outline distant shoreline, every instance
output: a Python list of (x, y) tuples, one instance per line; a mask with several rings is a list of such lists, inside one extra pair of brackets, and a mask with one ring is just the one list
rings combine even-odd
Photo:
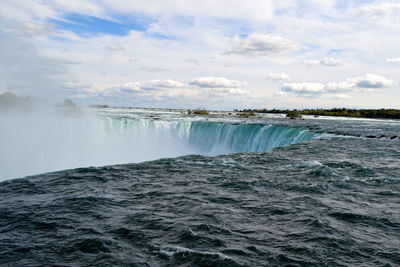
[(240, 112), (251, 113), (260, 113), (283, 114), (287, 114), (291, 112), (296, 111), (301, 115), (325, 116), (340, 117), (358, 118), (379, 119), (400, 119), (400, 110), (396, 109), (355, 109), (337, 108), (332, 109), (313, 109), (293, 110), (285, 109), (287, 110), (277, 109), (268, 110), (266, 109), (248, 109), (240, 110)]
[(305, 115), (317, 117), (321, 116), (334, 117), (356, 118), (373, 119), (389, 119), (400, 120), (400, 109), (348, 109), (344, 108), (324, 109), (291, 109), (242, 109), (244, 110), (234, 109), (233, 111), (221, 110), (211, 110), (201, 109), (201, 113), (197, 114), (196, 109), (191, 110), (182, 108), (160, 108), (152, 107), (154, 108), (144, 107), (132, 107), (100, 105), (91, 105), (90, 108), (111, 108), (142, 109), (160, 109), (180, 111), (189, 112), (186, 114), (203, 115), (214, 115), (214, 112), (222, 112), (226, 113), (230, 115), (242, 117), (252, 117), (257, 115), (255, 114), (278, 114), (285, 115), (295, 112), (298, 119)]

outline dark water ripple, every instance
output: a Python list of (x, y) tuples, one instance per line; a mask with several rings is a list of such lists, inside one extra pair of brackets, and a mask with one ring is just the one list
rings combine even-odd
[(315, 140), (265, 153), (238, 154), (216, 157), (189, 156), (136, 164), (70, 170), (0, 183), (0, 265), (5, 266), (298, 266), (399, 266), (400, 259), (400, 143), (391, 141), (336, 138), (329, 140)]

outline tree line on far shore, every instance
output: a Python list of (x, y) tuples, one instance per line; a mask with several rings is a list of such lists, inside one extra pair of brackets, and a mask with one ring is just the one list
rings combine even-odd
[(400, 119), (400, 110), (396, 109), (356, 109), (336, 108), (331, 109), (306, 109), (300, 110), (278, 109), (245, 109), (240, 111), (242, 112), (265, 113), (271, 113), (290, 114), (296, 111), (296, 114), (303, 115), (326, 116), (340, 116), (344, 117), (365, 118), (372, 118), (395, 119)]

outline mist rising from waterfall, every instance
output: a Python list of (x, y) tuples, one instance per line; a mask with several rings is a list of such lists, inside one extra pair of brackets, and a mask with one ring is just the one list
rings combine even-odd
[(86, 114), (81, 117), (69, 117), (61, 115), (27, 114), (14, 114), (6, 116), (0, 116), (0, 145), (1, 149), (0, 160), (0, 179), (12, 178), (52, 171), (88, 166), (96, 166), (143, 161), (165, 157), (174, 157), (180, 155), (189, 154), (195, 151), (186, 146), (170, 130), (152, 125), (148, 127), (116, 125), (111, 119), (101, 118)]

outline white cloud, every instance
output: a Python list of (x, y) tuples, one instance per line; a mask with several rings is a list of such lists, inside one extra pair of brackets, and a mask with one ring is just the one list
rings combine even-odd
[[(390, 34), (390, 31), (386, 31), (390, 28), (394, 30), (398, 33), (396, 30), (399, 28), (400, 22), (400, 4), (398, 0), (390, 2), (384, 0), (382, 1), (378, 1), (374, 3), (361, 7), (357, 15), (371, 26), (379, 26), (372, 30), (368, 30), (375, 33), (371, 34), (376, 38), (380, 35)], [(389, 46), (385, 43), (385, 47), (391, 47)]]
[(179, 82), (169, 79), (161, 80), (163, 79), (158, 79), (156, 80), (152, 80), (148, 82), (142, 83), (140, 85), (141, 89), (146, 90), (157, 90), (164, 89), (179, 88), (184, 86), (184, 84), (180, 82)]
[(63, 85), (63, 80), (68, 74), (61, 61), (42, 55), (32, 43), (28, 42), (20, 36), (16, 35), (14, 32), (3, 30), (7, 28), (0, 22), (0, 82), (3, 90), (43, 97), (42, 96), (60, 98), (60, 89), (65, 89)]
[(365, 75), (358, 77), (346, 79), (345, 81), (337, 82), (333, 82), (326, 84), (325, 88), (324, 88), (326, 92), (348, 92), (354, 90), (370, 90), (382, 88), (386, 88), (394, 86), (395, 82), (384, 77), (379, 75), (371, 74), (365, 74)]
[(125, 50), (125, 48), (119, 45), (109, 45), (105, 47), (108, 49), (114, 51), (120, 51)]
[(195, 86), (202, 89), (202, 92), (211, 95), (219, 96), (240, 95), (247, 95), (251, 93), (246, 89), (247, 83), (235, 80), (231, 80), (221, 77), (198, 77), (200, 78), (195, 78), (190, 81), (189, 85)]
[(284, 73), (270, 73), (267, 75), (267, 79), (274, 81), (279, 81), (277, 82), (282, 81), (289, 80), (290, 78), (288, 74)]
[(93, 1), (80, 0), (76, 0), (72, 1), (68, 0), (56, 0), (49, 6), (53, 6), (55, 10), (61, 10), (65, 12), (77, 13), (82, 14), (86, 14), (94, 16), (100, 16), (100, 15), (105, 13), (104, 6), (91, 2)]
[[(380, 73), (391, 80), (398, 76), (397, 69), (389, 67), (387, 63), (398, 63), (395, 57), (400, 46), (398, 0), (356, 1), (319, 0), (299, 1), (250, 0), (246, 2), (238, 0), (199, 1), (163, 0), (145, 1), (105, 0), (100, 3), (92, 0), (64, 0), (44, 1), (2, 0), (0, 7), (0, 16), (5, 24), (2, 28), (22, 32), (38, 50), (23, 56), (11, 54), (5, 49), (3, 55), (16, 58), (0, 66), (0, 74), (11, 71), (13, 66), (25, 65), (15, 75), (12, 84), (7, 83), (7, 88), (30, 88), (47, 74), (54, 77), (56, 67), (45, 68), (42, 60), (36, 62), (36, 54), (55, 58), (64, 65), (74, 78), (61, 80), (61, 85), (70, 80), (77, 81), (78, 85), (69, 91), (79, 90), (79, 85), (92, 85), (89, 91), (96, 92), (112, 88), (117, 92), (122, 88), (127, 95), (126, 99), (137, 98), (141, 100), (166, 97), (174, 98), (190, 95), (191, 99), (215, 100), (214, 108), (228, 102), (209, 96), (213, 93), (226, 96), (236, 94), (236, 99), (245, 106), (254, 106), (273, 95), (276, 90), (265, 86), (271, 82), (259, 78), (265, 77), (273, 81), (292, 82), (296, 78), (302, 77), (302, 81), (324, 81), (325, 90), (317, 96), (322, 99), (326, 94), (332, 98), (350, 94), (358, 90), (369, 90), (374, 88), (354, 89), (356, 82), (329, 77), (354, 77), (361, 73)], [(93, 16), (130, 26), (143, 19), (152, 21), (150, 28), (139, 30), (133, 30), (122, 36), (105, 33), (83, 36), (79, 34), (80, 26), (85, 27), (85, 22), (75, 24), (72, 30), (53, 21), (52, 29), (48, 23), (49, 19), (64, 21), (71, 15), (79, 17)], [(349, 106), (358, 101), (360, 106), (397, 106), (400, 90), (381, 90), (379, 99), (367, 94), (358, 94), (359, 98), (340, 102)], [(192, 78), (206, 75), (225, 77), (249, 82), (254, 99), (239, 94), (248, 92), (250, 86), (204, 87), (189, 84)], [(295, 93), (287, 92), (283, 105), (272, 100), (267, 104), (283, 106), (293, 104), (306, 106), (313, 103), (306, 99), (292, 98)], [(171, 78), (182, 83), (182, 87), (160, 87), (153, 81), (158, 78)], [(38, 87), (58, 90), (55, 80), (48, 82), (43, 80)], [(291, 74), (291, 80), (287, 81), (284, 76), (267, 74), (274, 71)], [(302, 68), (299, 64), (305, 58), (315, 68)], [(363, 84), (378, 86), (386, 83), (367, 79)], [(15, 43), (3, 39), (0, 47)], [(165, 106), (174, 107), (174, 103), (165, 98)], [(129, 85), (124, 85), (124, 81), (134, 81)], [(365, 2), (374, 3), (362, 7)], [(33, 72), (24, 72), (29, 67)], [(6, 87), (0, 81), (0, 88)], [(321, 106), (328, 103), (321, 101)], [(339, 66), (330, 68), (324, 66)]]
[(63, 84), (63, 88), (69, 90), (79, 91), (88, 89), (92, 87), (91, 85), (87, 84), (82, 84), (78, 82), (67, 82)]
[(184, 84), (180, 82), (179, 82), (169, 79), (161, 80), (163, 79), (158, 79), (156, 80), (152, 80), (145, 82), (128, 82), (104, 91), (106, 94), (110, 92), (113, 94), (122, 92), (125, 93), (133, 94), (142, 93), (147, 93), (146, 91), (150, 92), (151, 91), (160, 91), (170, 89), (174, 89), (179, 88), (184, 86)]
[(249, 17), (260, 20), (264, 20), (273, 17), (273, 13), (275, 4), (270, 0), (252, 0), (250, 4), (243, 4), (243, 2), (239, 0), (220, 0), (216, 1), (206, 0), (201, 1), (191, 0), (182, 1), (178, 0), (173, 0), (167, 1), (163, 0), (141, 1), (124, 1), (106, 0), (103, 5), (105, 5), (115, 11), (123, 13), (130, 11), (139, 11), (152, 14), (163, 14), (167, 16), (176, 15), (180, 15), (200, 17), (244, 18), (249, 18)]
[(374, 18), (380, 18), (390, 16), (399, 16), (400, 14), (400, 3), (378, 3), (376, 4), (372, 4), (361, 7), (360, 12), (362, 15)]
[(33, 18), (41, 20), (44, 18), (55, 16), (57, 12), (51, 6), (43, 4), (42, 2), (36, 1), (25, 1), (7, 0), (3, 0), (0, 9), (0, 13), (2, 18), (11, 18), (15, 22), (19, 21), (20, 22), (24, 22), (32, 20)]
[(330, 66), (337, 66), (343, 64), (342, 60), (334, 58), (323, 58), (320, 62), (321, 65)]
[(122, 98), (131, 97), (142, 92), (139, 82), (128, 82), (123, 84), (109, 88), (100, 92), (94, 93), (93, 94), (89, 93), (87, 97), (93, 97), (105, 98), (103, 97)]
[(292, 83), (284, 84), (280, 89), (284, 92), (289, 92), (294, 93), (300, 95), (313, 95), (323, 93), (324, 89), (325, 89), (325, 85), (320, 83), (315, 83), (303, 82), (301, 83)]
[(243, 95), (249, 95), (250, 93), (250, 91), (246, 89), (242, 88), (207, 88), (206, 91), (206, 93), (210, 95), (221, 96), (226, 96)]
[(248, 85), (244, 82), (239, 81), (235, 80), (231, 80), (221, 77), (198, 77), (200, 78), (195, 78), (191, 80), (189, 84), (204, 88), (239, 88), (247, 86)]
[(351, 98), (351, 96), (344, 94), (336, 94), (334, 95), (333, 95), (329, 98), (333, 99), (337, 99), (341, 100)]
[(400, 57), (396, 57), (398, 58), (390, 58), (386, 59), (386, 62), (389, 63), (396, 63), (394, 64), (400, 63)]
[(167, 72), (171, 71), (171, 69), (159, 67), (144, 66), (144, 67), (139, 68), (143, 71), (148, 72)]
[(198, 66), (200, 65), (200, 61), (198, 59), (194, 58), (188, 58), (184, 60), (186, 61), (184, 62), (188, 63)]
[(247, 84), (243, 82), (228, 79), (220, 77), (200, 77), (192, 79), (189, 83), (180, 82), (169, 79), (159, 79), (142, 82), (130, 82), (109, 88), (99, 93), (98, 96), (103, 97), (121, 98), (150, 99), (158, 101), (164, 99), (189, 98), (192, 100), (213, 96), (221, 97), (225, 97), (251, 94), (248, 90), (244, 88)]
[(375, 89), (386, 88), (394, 86), (395, 82), (384, 77), (379, 75), (371, 74), (365, 74), (365, 75), (358, 77), (346, 79), (345, 81), (337, 82), (331, 82), (326, 84), (318, 83), (308, 83), (304, 82), (300, 83), (292, 83), (284, 84), (281, 88), (282, 92), (292, 93), (296, 95), (308, 97), (313, 97), (327, 95), (335, 95), (336, 97), (347, 98), (350, 96), (341, 93), (348, 93), (353, 92), (359, 90), (363, 90), (370, 91)]
[(318, 60), (304, 60), (303, 59), (302, 64), (310, 66), (316, 66), (320, 64), (320, 61)]
[(266, 34), (258, 34), (254, 33), (244, 38), (237, 37), (233, 38), (232, 43), (232, 47), (228, 50), (228, 54), (235, 54), (256, 56), (279, 55), (297, 50), (299, 46), (294, 42), (281, 36)]
[(338, 66), (343, 64), (343, 61), (339, 59), (336, 58), (326, 57), (320, 60), (304, 60), (302, 63), (306, 65), (312, 66), (316, 66), (320, 65), (325, 66)]
[(355, 88), (355, 82), (352, 80), (354, 79), (347, 79), (347, 80), (339, 82), (333, 82), (327, 83), (324, 87), (324, 91), (327, 92), (333, 92), (331, 93), (340, 92), (346, 92), (351, 90)]
[(349, 80), (349, 82), (354, 84), (353, 88), (364, 88), (369, 89), (382, 88), (391, 87), (395, 85), (395, 82), (384, 77), (379, 75), (371, 74), (366, 74), (362, 76), (354, 78)]
[(46, 35), (53, 32), (53, 25), (49, 23), (42, 23), (30, 22), (26, 22), (18, 25), (16, 28), (21, 31), (22, 34), (30, 36), (45, 35)]
[(116, 87), (116, 88), (121, 91), (129, 93), (134, 93), (139, 92), (141, 91), (141, 87), (139, 82), (128, 82)]

